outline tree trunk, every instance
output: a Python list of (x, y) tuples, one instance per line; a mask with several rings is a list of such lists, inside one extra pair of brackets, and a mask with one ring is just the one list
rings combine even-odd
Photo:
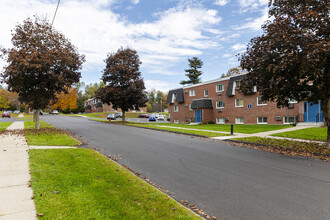
[(122, 121), (124, 124), (125, 120), (125, 111), (122, 110)]
[(326, 128), (327, 126), (327, 148), (329, 148), (330, 149), (330, 120), (329, 121), (330, 117), (330, 97), (326, 100), (322, 100), (321, 107), (324, 117), (325, 123)]
[(35, 124), (36, 120), (36, 109), (33, 113), (33, 121)]
[(27, 110), (27, 114), (30, 114), (30, 107), (28, 107)]
[(40, 114), (40, 109), (37, 109), (35, 112), (35, 120), (36, 118), (35, 123), (35, 129), (39, 129), (40, 127), (40, 122), (39, 118)]

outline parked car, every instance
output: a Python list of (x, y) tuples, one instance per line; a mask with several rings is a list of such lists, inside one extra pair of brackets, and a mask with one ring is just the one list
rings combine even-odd
[(156, 121), (156, 117), (152, 115), (149, 117), (149, 121)]
[(49, 114), (58, 115), (59, 111), (58, 113), (58, 110), (51, 110)]
[(141, 114), (137, 117), (140, 118), (149, 118), (149, 115), (147, 114)]
[(115, 117), (118, 118), (122, 118), (122, 112), (117, 112), (116, 114), (115, 112)]
[(170, 115), (168, 115), (167, 120), (168, 121), (170, 121)]
[(156, 119), (158, 119), (158, 118), (160, 114), (156, 113), (158, 114), (155, 114)]
[(158, 118), (158, 120), (163, 120), (164, 122), (165, 118), (164, 115), (159, 115)]
[(15, 114), (19, 114), (21, 112), (19, 110), (15, 110), (14, 112)]
[(112, 119), (110, 120), (116, 120), (115, 114), (114, 113), (110, 113), (107, 117), (107, 121), (108, 120)]
[(2, 118), (6, 117), (11, 118), (10, 112), (6, 111), (2, 113)]

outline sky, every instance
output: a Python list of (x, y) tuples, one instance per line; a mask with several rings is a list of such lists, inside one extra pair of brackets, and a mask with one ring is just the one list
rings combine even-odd
[[(217, 79), (231, 68), (239, 66), (237, 54), (244, 52), (250, 39), (262, 34), (261, 25), (268, 19), (268, 0), (61, 0), (54, 22), (54, 28), (64, 34), (78, 49), (80, 54), (84, 54), (87, 57), (82, 69), (82, 80), (85, 84), (100, 82), (105, 65), (104, 61), (109, 53), (114, 53), (121, 47), (128, 47), (137, 51), (142, 62), (140, 70), (147, 90), (155, 89), (165, 92), (171, 89), (181, 87), (179, 81), (187, 79), (184, 70), (188, 68), (188, 59), (198, 56), (204, 63), (202, 70), (202, 81)], [(0, 0), (0, 45), (6, 48), (12, 47), (11, 40), (11, 32), (17, 24), (22, 24), (25, 19), (34, 15), (47, 18), (51, 21), (54, 15), (58, 0)], [(0, 59), (0, 69), (7, 64)]]

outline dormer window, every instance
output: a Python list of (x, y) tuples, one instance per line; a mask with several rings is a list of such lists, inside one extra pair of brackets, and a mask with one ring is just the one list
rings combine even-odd
[(172, 97), (171, 103), (174, 103), (176, 100), (176, 94), (174, 93), (173, 92)]

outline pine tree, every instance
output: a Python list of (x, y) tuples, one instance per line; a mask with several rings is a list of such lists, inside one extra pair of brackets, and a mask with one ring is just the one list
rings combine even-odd
[(202, 73), (203, 72), (198, 69), (202, 68), (203, 64), (204, 64), (201, 59), (200, 59), (196, 57), (191, 58), (193, 59), (188, 59), (189, 63), (189, 65), (190, 69), (187, 69), (184, 71), (188, 73), (184, 75), (186, 75), (189, 79), (190, 80), (183, 80), (179, 83), (183, 85), (188, 84), (196, 84), (201, 82), (200, 76)]

